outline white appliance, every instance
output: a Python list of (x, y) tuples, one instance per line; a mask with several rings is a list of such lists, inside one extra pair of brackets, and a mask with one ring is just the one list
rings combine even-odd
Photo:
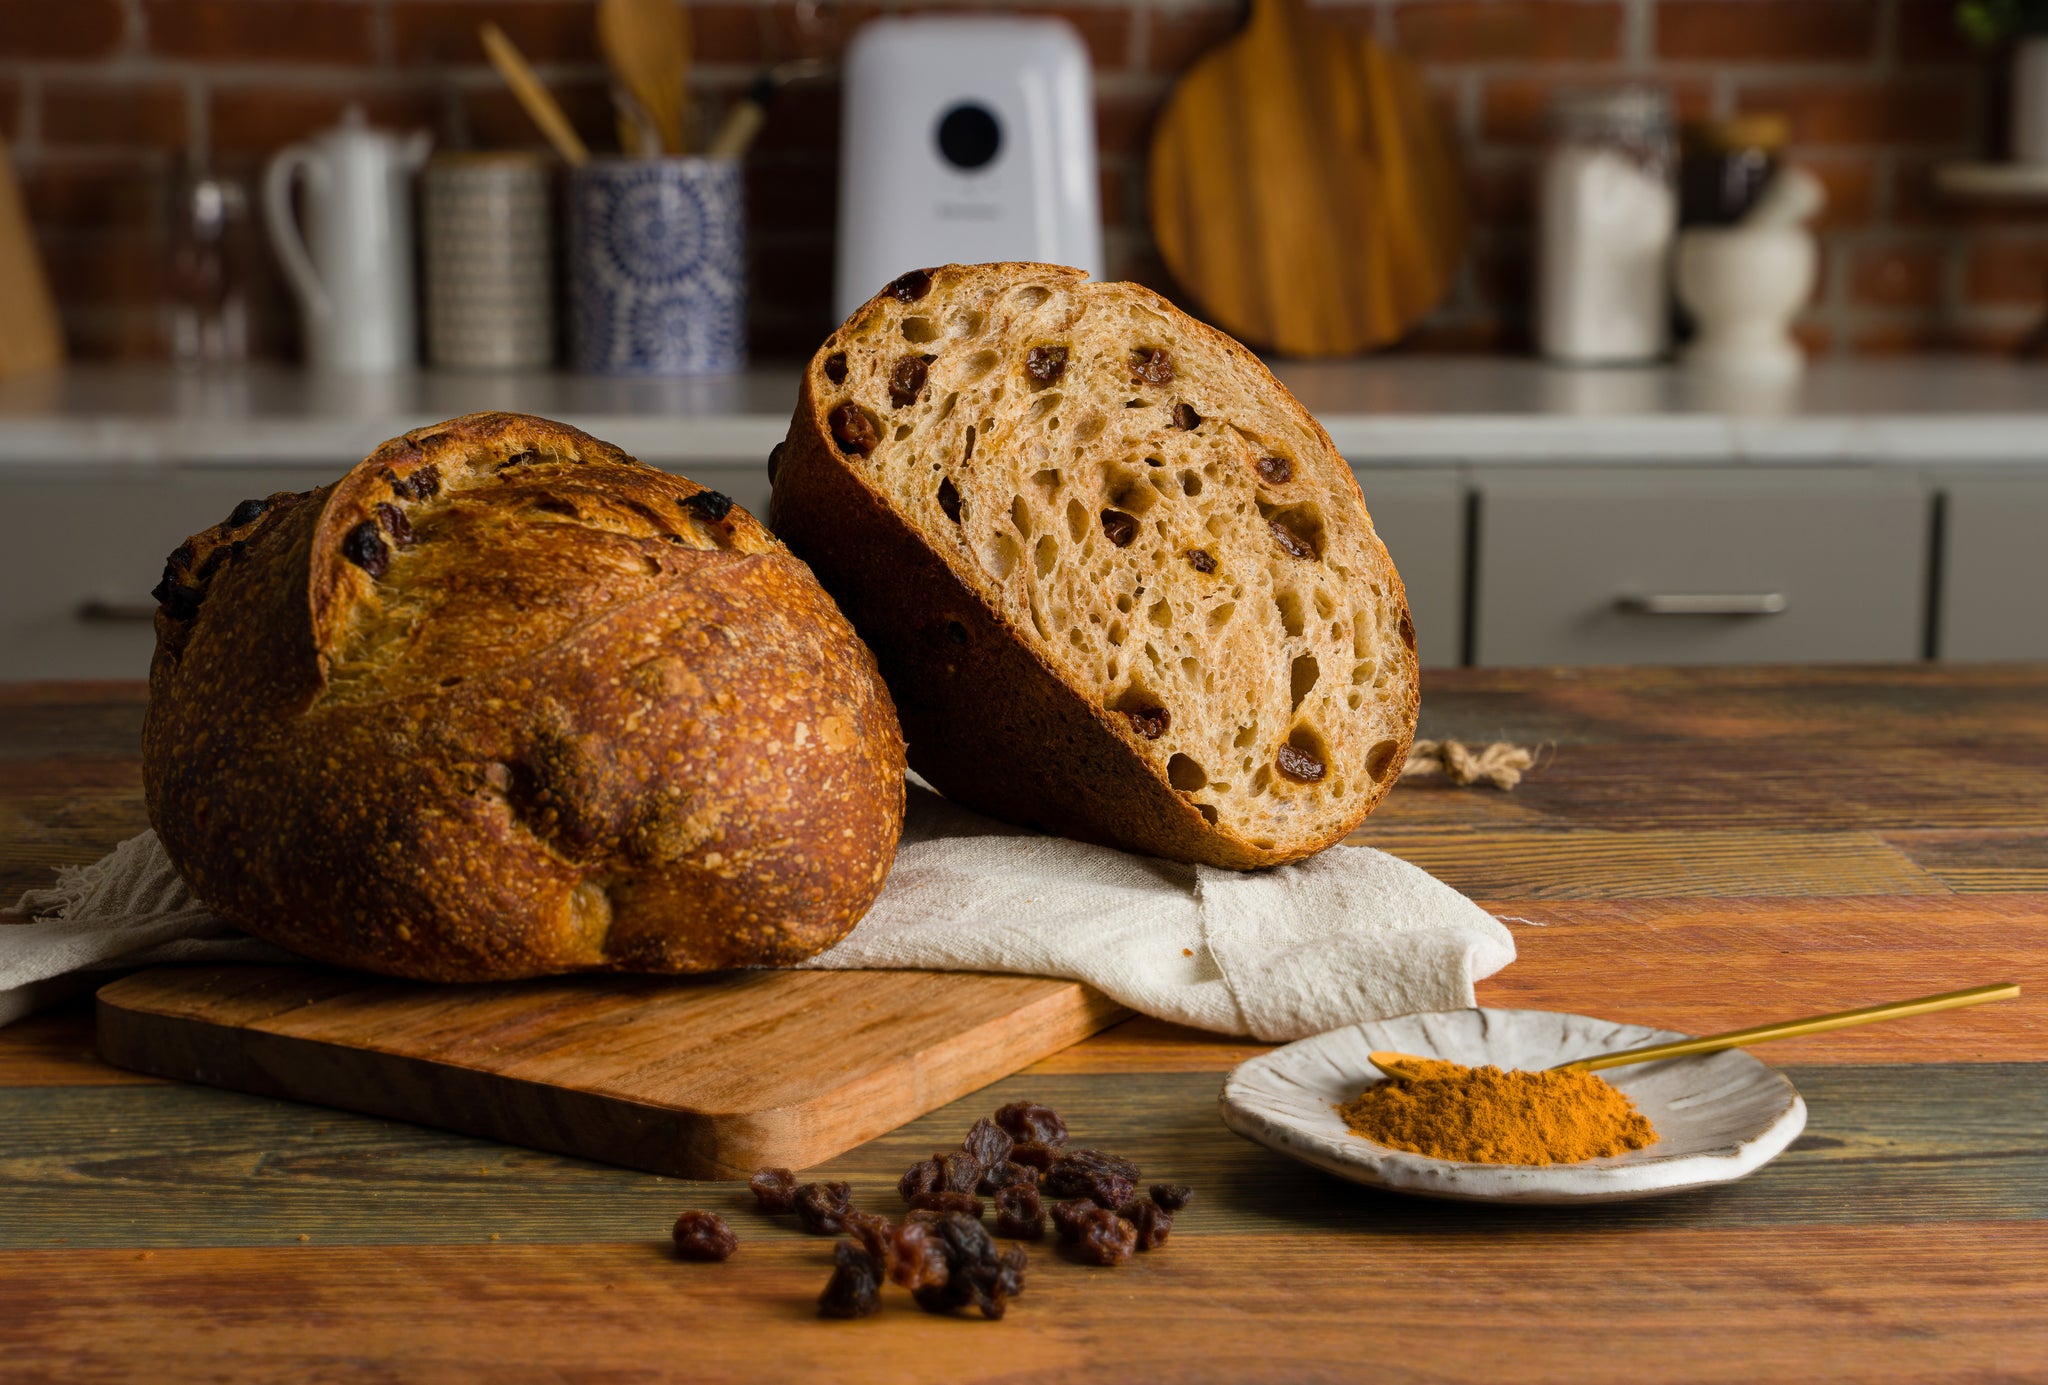
[(857, 32), (846, 54), (835, 300), (843, 318), (905, 270), (951, 262), (1026, 260), (1071, 265), (1101, 278), (1103, 259), (1090, 63), (1085, 47), (1071, 24), (1049, 17), (947, 15), (873, 20)]

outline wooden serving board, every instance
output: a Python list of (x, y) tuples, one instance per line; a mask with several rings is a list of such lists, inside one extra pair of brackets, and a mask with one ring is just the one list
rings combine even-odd
[(1457, 153), (1414, 66), (1355, 28), (1314, 13), (1304, 0), (1252, 0), (1246, 29), (1203, 56), (1178, 82), (1155, 125), (1150, 158), (1149, 211), (1155, 241), (1170, 272), (1212, 322), (1255, 346), (1300, 356), (1348, 355), (1397, 340), (1444, 298), (1463, 258), (1467, 218)]
[(309, 966), (159, 967), (114, 981), (98, 991), (98, 1046), (107, 1061), (136, 1071), (396, 1118), (674, 1176), (732, 1179), (764, 1166), (812, 1166), (1076, 1042), (1129, 1013), (1087, 986), (1045, 978), (963, 973), (762, 971), (701, 978), (588, 976), (474, 986), (420, 984)]

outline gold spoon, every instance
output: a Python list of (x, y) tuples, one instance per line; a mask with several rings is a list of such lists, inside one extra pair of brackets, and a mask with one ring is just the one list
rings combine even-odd
[[(1657, 1044), (1558, 1064), (1548, 1071), (1589, 1071), (1751, 1045), (1765, 1041), (1817, 1033), (1910, 1016), (1976, 1005), (2018, 997), (2020, 986), (2009, 981), (1800, 1019), (1773, 1023), (1717, 1034)], [(1416, 1065), (1430, 1060), (1391, 1051), (1370, 1052), (1369, 1061), (1389, 1077), (1417, 1077), (1421, 1071)]]

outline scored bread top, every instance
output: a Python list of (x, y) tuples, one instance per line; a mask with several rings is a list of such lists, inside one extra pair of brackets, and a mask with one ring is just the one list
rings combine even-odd
[[(1413, 633), (1402, 587), (1348, 466), (1320, 427), (1248, 351), (1137, 285), (1087, 282), (1079, 271), (1044, 265), (946, 266), (905, 276), (855, 314), (814, 357), (778, 479), (772, 524), (847, 607), (878, 653), (900, 704), (920, 704), (922, 718), (907, 715), (912, 763), (946, 791), (999, 813), (1006, 801), (999, 779), (1028, 751), (981, 725), (977, 755), (915, 684), (937, 674), (871, 625), (895, 618), (872, 609), (878, 575), (838, 558), (809, 497), (830, 488), (823, 469), (839, 467), (913, 531), (953, 578), (1137, 760), (1132, 768), (1178, 800), (1178, 825), (1099, 782), (1079, 787), (1062, 829), (1168, 855), (1245, 867), (1298, 857), (1342, 838), (1394, 782), (1411, 740), (1418, 697)], [(1041, 785), (1017, 815), (1051, 818)], [(988, 699), (1042, 696), (1042, 689), (989, 688)]]

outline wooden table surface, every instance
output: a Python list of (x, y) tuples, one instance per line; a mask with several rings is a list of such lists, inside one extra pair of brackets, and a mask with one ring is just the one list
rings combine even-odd
[[(1109, 1271), (1034, 1250), (1028, 1289), (1003, 1323), (929, 1318), (894, 1290), (882, 1315), (854, 1323), (814, 1316), (832, 1244), (754, 1215), (739, 1185), (684, 1183), (344, 1113), (138, 1078), (99, 1064), (81, 1004), (0, 1029), (0, 1370), (7, 1380), (149, 1378), (1068, 1380), (1081, 1375), (1163, 1379), (2048, 1379), (2048, 668), (1443, 672), (1426, 680), (1424, 734), (1544, 743), (1543, 765), (1514, 793), (1405, 784), (1360, 835), (1423, 865), (1511, 919), (1521, 959), (1480, 989), (1483, 1003), (1567, 1009), (1696, 1032), (2008, 978), (2030, 987), (2022, 1001), (1785, 1043), (1764, 1054), (1787, 1067), (1812, 1109), (1805, 1136), (1750, 1180), (1660, 1200), (1571, 1210), (1470, 1208), (1375, 1195), (1231, 1136), (1215, 1114), (1221, 1073), (1258, 1047), (1136, 1019), (824, 1166), (866, 1205), (892, 1210), (896, 1174), (998, 1103), (1027, 1096), (1059, 1106), (1082, 1138), (1200, 1190), (1165, 1248)], [(143, 696), (130, 685), (0, 687), (0, 894), (43, 880), (50, 864), (87, 861), (144, 824), (136, 752)], [(724, 1266), (682, 1265), (664, 1251), (669, 1221), (688, 1206), (727, 1212), (744, 1244)]]

